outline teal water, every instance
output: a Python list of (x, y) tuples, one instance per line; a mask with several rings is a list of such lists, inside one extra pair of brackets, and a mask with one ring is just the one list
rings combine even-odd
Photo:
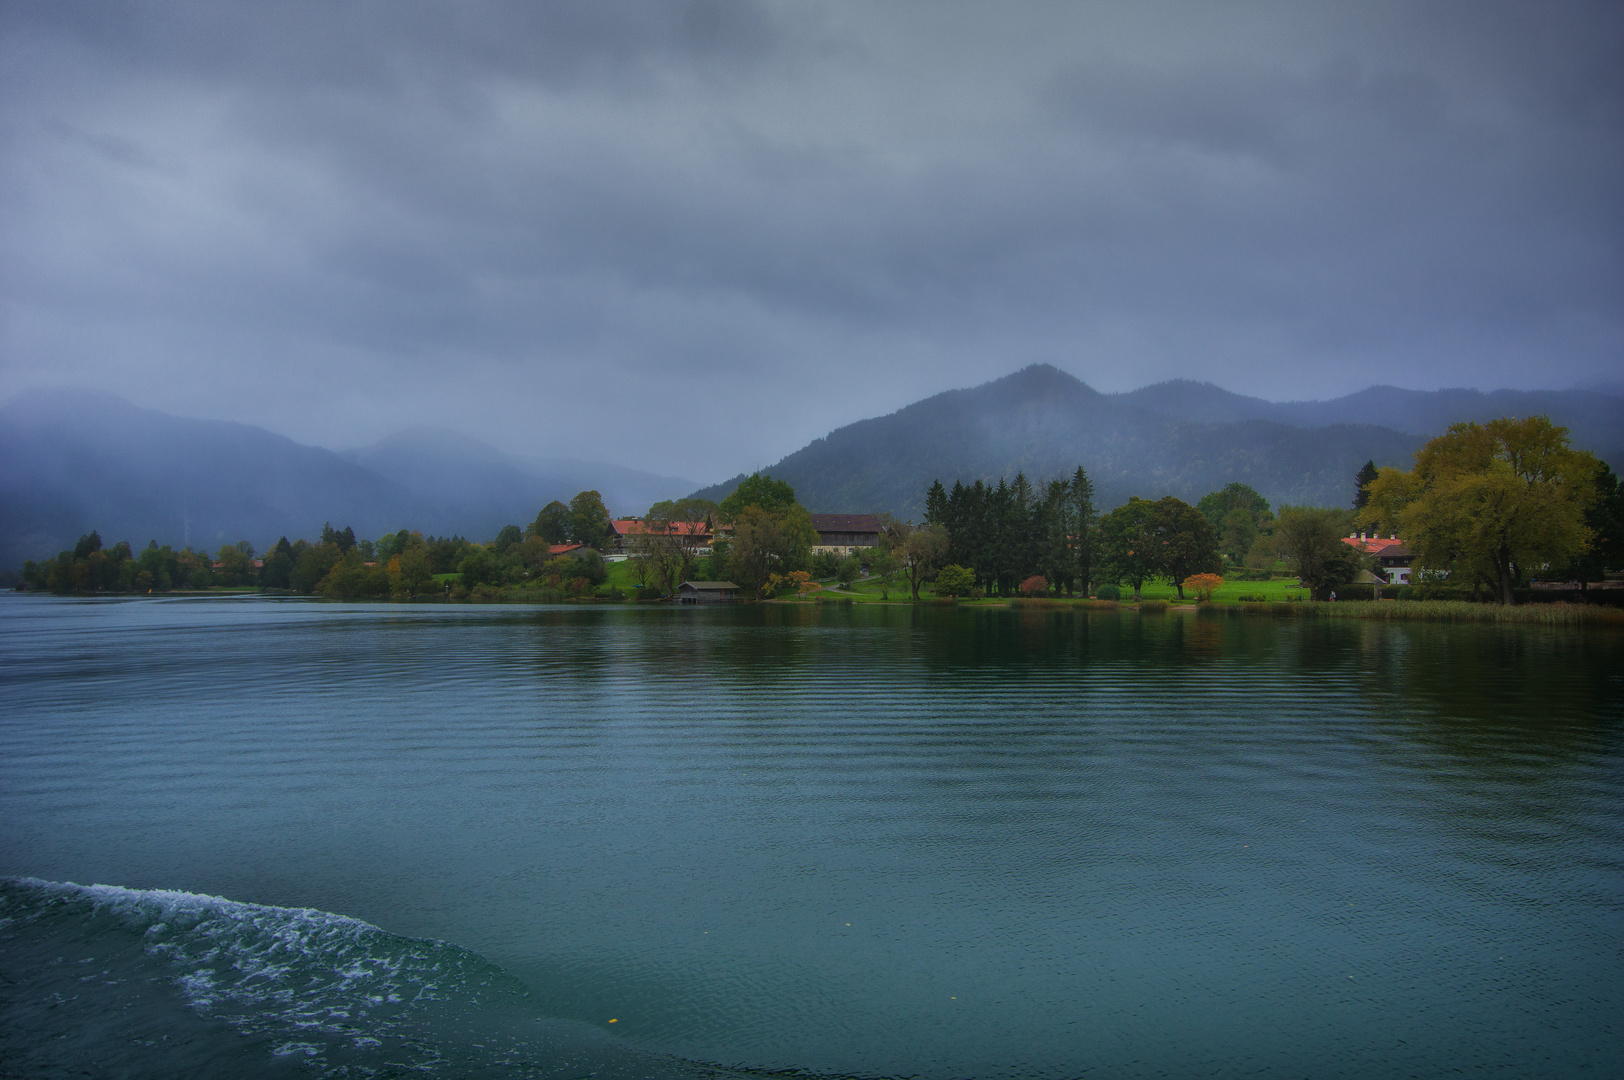
[(0, 1076), (700, 1076), (733, 1069), (917, 1077), (1624, 1076), (1624, 639), (1615, 632), (1008, 609), (367, 606), (264, 600), (82, 601), (8, 595), (0, 598), (0, 884)]

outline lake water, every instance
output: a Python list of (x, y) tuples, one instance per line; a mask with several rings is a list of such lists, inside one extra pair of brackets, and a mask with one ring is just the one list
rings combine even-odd
[(1618, 632), (1018, 609), (373, 606), (261, 600), (88, 601), (0, 598), (0, 1075), (11, 1076), (702, 1076), (734, 1069), (915, 1077), (1404, 1076), (1604, 1077), (1624, 1074), (1624, 645)]

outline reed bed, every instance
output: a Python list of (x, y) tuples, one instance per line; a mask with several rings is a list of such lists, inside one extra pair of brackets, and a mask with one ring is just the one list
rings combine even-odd
[(1081, 609), (1086, 610), (1114, 610), (1119, 606), (1116, 601), (1095, 599), (1080, 597), (1017, 597), (1009, 599), (1009, 605), (1018, 608), (1045, 608), (1071, 610)]
[(1596, 605), (1545, 603), (1511, 606), (1463, 601), (1364, 601), (1242, 603), (1227, 609), (1243, 613), (1313, 617), (1440, 622), (1464, 622), (1556, 626), (1570, 626), (1608, 624), (1624, 626), (1624, 610)]

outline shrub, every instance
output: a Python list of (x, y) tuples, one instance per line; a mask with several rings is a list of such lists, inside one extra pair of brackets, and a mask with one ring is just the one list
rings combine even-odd
[(952, 563), (938, 571), (933, 587), (934, 594), (944, 597), (954, 597), (971, 592), (974, 582), (974, 573), (968, 569)]
[(1044, 595), (1049, 591), (1049, 585), (1045, 577), (1038, 575), (1034, 575), (1022, 581), (1019, 587), (1021, 593), (1028, 597), (1036, 597)]
[(1095, 594), (1099, 600), (1118, 601), (1120, 598), (1120, 589), (1118, 585), (1114, 584), (1105, 584), (1098, 587)]
[(1194, 593), (1198, 602), (1206, 602), (1211, 600), (1214, 593), (1224, 584), (1224, 580), (1221, 576), (1209, 573), (1199, 573), (1187, 577), (1182, 584), (1184, 588), (1189, 589)]

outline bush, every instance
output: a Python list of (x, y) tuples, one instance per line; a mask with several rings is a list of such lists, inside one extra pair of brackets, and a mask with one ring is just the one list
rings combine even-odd
[(1019, 587), (1021, 593), (1028, 597), (1037, 597), (1047, 594), (1049, 590), (1049, 585), (1045, 577), (1038, 575), (1034, 575), (1022, 581)]
[(1095, 594), (1099, 600), (1106, 600), (1114, 602), (1120, 600), (1120, 589), (1118, 585), (1114, 584), (1105, 584), (1098, 587)]
[(1199, 573), (1187, 577), (1182, 584), (1184, 588), (1192, 591), (1199, 602), (1209, 602), (1216, 591), (1224, 585), (1224, 579), (1220, 576), (1208, 573)]
[(1246, 593), (1237, 595), (1237, 601), (1241, 603), (1263, 603), (1267, 602), (1267, 596), (1263, 594)]
[(934, 594), (944, 597), (954, 597), (971, 592), (974, 582), (974, 574), (972, 570), (953, 564), (944, 567), (937, 573), (933, 587)]
[(838, 578), (841, 585), (849, 588), (855, 580), (861, 575), (862, 565), (861, 561), (856, 555), (851, 555), (840, 561), (837, 568)]

